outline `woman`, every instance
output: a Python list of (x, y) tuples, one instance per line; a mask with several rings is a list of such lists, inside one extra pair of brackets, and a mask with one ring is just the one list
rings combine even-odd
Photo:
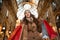
[(25, 16), (22, 22), (23, 28), (22, 38), (21, 36), (22, 39), (20, 40), (41, 40), (40, 36), (38, 35), (41, 33), (38, 33), (42, 31), (39, 30), (38, 32), (39, 25), (38, 24), (38, 20), (33, 16), (29, 10), (26, 10), (24, 14)]
[[(41, 29), (39, 23), (38, 25), (38, 20), (33, 16), (29, 10), (26, 10), (24, 14), (25, 16), (21, 23), (20, 22), (20, 26), (19, 23), (16, 28), (15, 28), (13, 33), (11, 35), (8, 40), (41, 40), (40, 35), (41, 30), (39, 29)], [(17, 20), (18, 24), (20, 21), (18, 22)]]

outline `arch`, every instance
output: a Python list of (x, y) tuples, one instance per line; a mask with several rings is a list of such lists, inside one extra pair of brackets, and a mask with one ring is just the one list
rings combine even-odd
[[(24, 2), (20, 4), (18, 9), (17, 16), (18, 19), (21, 20), (24, 18), (24, 11), (26, 10), (30, 10), (31, 13), (37, 18), (38, 18), (37, 6), (35, 4), (28, 2)], [(21, 14), (20, 15), (20, 13), (21, 13)]]

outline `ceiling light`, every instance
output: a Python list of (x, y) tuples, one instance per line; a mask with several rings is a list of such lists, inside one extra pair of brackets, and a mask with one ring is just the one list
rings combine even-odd
[(25, 4), (24, 7), (24, 9), (30, 9), (31, 7), (31, 5), (29, 4)]

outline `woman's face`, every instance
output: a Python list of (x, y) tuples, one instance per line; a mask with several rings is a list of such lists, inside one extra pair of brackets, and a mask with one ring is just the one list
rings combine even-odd
[(28, 11), (26, 11), (25, 16), (29, 18), (30, 16), (30, 12)]

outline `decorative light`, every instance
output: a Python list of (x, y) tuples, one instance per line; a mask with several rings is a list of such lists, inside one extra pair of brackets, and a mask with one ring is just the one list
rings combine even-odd
[(3, 30), (5, 30), (5, 27), (3, 27)]
[(31, 13), (31, 14), (35, 16), (35, 18), (38, 18), (38, 13), (36, 7), (36, 5), (32, 4), (34, 5), (32, 5), (28, 3), (24, 4), (20, 4), (18, 10), (17, 14), (17, 18), (20, 20), (24, 20), (23, 19), (25, 15), (24, 14), (25, 10), (29, 10)]
[(8, 9), (6, 15), (8, 18)]
[(26, 10), (31, 8), (31, 5), (29, 4), (25, 4), (24, 6), (24, 10), (25, 8)]
[(11, 33), (11, 31), (8, 32)]
[(57, 7), (56, 6), (56, 3), (53, 2), (53, 4), (52, 2), (53, 6)]
[(34, 15), (35, 18), (38, 18), (38, 14), (37, 9), (33, 8), (31, 9), (30, 10), (31, 14)]
[(48, 16), (48, 10), (47, 12), (47, 18)]
[(35, 4), (38, 5), (39, 0), (35, 0)]
[(57, 16), (57, 19), (59, 19), (59, 16)]

